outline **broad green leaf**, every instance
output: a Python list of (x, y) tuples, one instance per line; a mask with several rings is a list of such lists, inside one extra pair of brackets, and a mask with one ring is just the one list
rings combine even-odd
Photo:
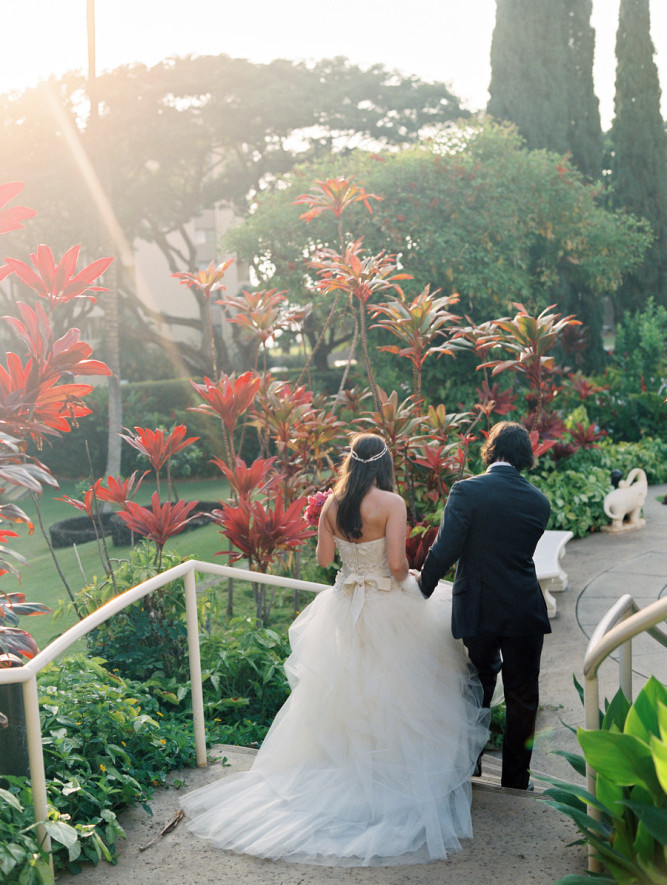
[(660, 793), (660, 786), (656, 777), (650, 749), (647, 745), (634, 736), (612, 732), (596, 731), (587, 731), (580, 728), (577, 733), (579, 742), (590, 765), (599, 773), (622, 786), (631, 786), (638, 784), (645, 786), (654, 794)]
[(70, 825), (62, 821), (56, 821), (48, 820), (44, 822), (44, 828), (51, 838), (69, 848), (75, 844), (78, 840), (78, 835), (76, 830)]
[(625, 725), (625, 733), (633, 735), (648, 744), (651, 735), (659, 736), (658, 704), (667, 704), (667, 688), (652, 675), (642, 689), (630, 710)]
[(6, 803), (19, 812), (23, 812), (23, 807), (17, 798), (14, 794), (4, 789), (0, 788), (0, 796)]
[(589, 838), (590, 834), (597, 833), (597, 838), (602, 837), (603, 840), (607, 840), (610, 835), (610, 829), (602, 822), (597, 820), (586, 813), (570, 805), (550, 801), (546, 804), (559, 811), (572, 819), (577, 826), (577, 828)]
[(555, 750), (552, 755), (558, 755), (567, 760), (575, 771), (584, 778), (586, 775), (586, 766), (584, 757), (579, 754), (575, 754), (561, 750)]
[(663, 740), (667, 741), (667, 703), (658, 703), (658, 717), (660, 732)]
[(627, 716), (631, 706), (623, 693), (620, 689), (612, 699), (608, 706), (602, 722), (601, 728), (606, 731), (616, 730), (620, 732), (623, 732)]
[(660, 808), (647, 804), (629, 800), (625, 800), (623, 804), (631, 809), (651, 836), (663, 846), (667, 845), (667, 808)]
[(55, 885), (55, 878), (48, 862), (42, 859), (38, 859), (34, 864), (32, 869), (37, 873), (39, 877), (38, 881), (40, 885)]
[(660, 785), (662, 789), (663, 793), (667, 793), (667, 732), (665, 732), (665, 739), (661, 740), (656, 737), (651, 737), (650, 747), (657, 776)]
[(627, 788), (619, 785), (602, 774), (598, 771), (596, 781), (596, 793), (597, 797), (609, 811), (609, 814), (615, 818), (619, 818), (623, 816), (623, 807), (621, 804), (627, 797)]
[(597, 799), (597, 798), (588, 791), (585, 786), (570, 783), (562, 781), (556, 778), (535, 775), (535, 779), (549, 783), (554, 787), (565, 792), (569, 795), (578, 799), (584, 804), (593, 806), (604, 812), (605, 808)]
[(654, 855), (656, 846), (654, 837), (641, 821), (637, 827), (637, 832), (632, 847), (632, 852), (637, 862), (650, 862)]

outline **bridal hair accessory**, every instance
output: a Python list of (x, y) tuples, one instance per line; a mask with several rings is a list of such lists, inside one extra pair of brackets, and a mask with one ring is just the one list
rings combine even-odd
[(385, 442), (381, 451), (367, 458), (361, 458), (358, 454), (354, 449), (350, 449), (350, 456), (355, 460), (361, 463), (370, 463), (378, 460), (386, 454), (388, 450)]

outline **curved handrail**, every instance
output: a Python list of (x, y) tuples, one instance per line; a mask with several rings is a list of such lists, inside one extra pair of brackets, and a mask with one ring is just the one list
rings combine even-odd
[(583, 673), (587, 679), (596, 674), (602, 661), (620, 646), (642, 632), (647, 632), (662, 645), (667, 647), (667, 633), (657, 627), (660, 622), (667, 619), (667, 598), (660, 599), (641, 609), (629, 594), (625, 594), (609, 610), (597, 626), (590, 639), (584, 659)]
[(22, 683), (27, 682), (81, 638), (120, 611), (157, 589), (189, 573), (200, 572), (246, 581), (269, 584), (290, 589), (303, 590), (316, 593), (326, 589), (327, 585), (290, 578), (259, 573), (231, 566), (223, 566), (193, 559), (185, 561), (157, 575), (114, 597), (98, 609), (78, 622), (54, 640), (44, 649), (21, 667), (0, 669), (0, 685)]

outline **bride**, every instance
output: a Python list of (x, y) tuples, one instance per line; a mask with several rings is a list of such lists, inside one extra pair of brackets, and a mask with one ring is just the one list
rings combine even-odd
[(189, 830), (218, 847), (264, 858), (336, 866), (375, 866), (429, 862), (461, 849), (459, 838), (472, 836), (470, 778), (488, 733), (481, 704), (481, 688), (468, 663), (463, 646), (452, 638), (449, 626), (451, 603), (442, 593), (425, 600), (409, 571), (405, 554), (406, 506), (393, 489), (393, 461), (382, 437), (372, 434), (355, 435), (319, 521), (317, 559), (323, 567), (332, 564), (337, 549), (342, 565), (333, 586), (319, 594), (294, 621), (289, 632), (292, 653), (284, 664), (292, 693), (276, 717), (249, 771), (227, 776), (185, 796), (182, 806), (190, 817)]

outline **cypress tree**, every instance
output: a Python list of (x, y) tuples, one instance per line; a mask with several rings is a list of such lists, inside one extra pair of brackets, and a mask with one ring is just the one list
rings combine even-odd
[(563, 154), (569, 151), (575, 163), (588, 178), (597, 178), (601, 170), (603, 147), (598, 104), (593, 85), (594, 32), (590, 24), (592, 0), (497, 0), (497, 10), (491, 50), (491, 85), (487, 112), (494, 117), (515, 122), (530, 149), (544, 148)]
[(530, 149), (547, 148), (563, 154), (568, 150), (568, 118), (566, 77), (568, 46), (566, 24), (563, 5), (552, 0), (497, 0), (496, 20), (491, 47), (491, 69), (490, 98), (486, 112), (498, 119), (508, 120), (516, 124)]
[(568, 147), (572, 155), (572, 160), (587, 178), (596, 179), (600, 177), (604, 146), (600, 120), (599, 103), (594, 91), (593, 70), (595, 34), (590, 22), (592, 10), (592, 0), (565, 0), (568, 22), (569, 45), (568, 84)]
[(611, 134), (613, 153), (612, 168), (613, 204), (649, 220), (655, 237), (642, 267), (627, 278), (619, 294), (617, 312), (640, 309), (652, 295), (658, 303), (667, 304), (667, 138), (660, 110), (661, 93), (657, 69), (653, 58), (655, 51), (650, 34), (649, 0), (621, 0), (616, 45), (617, 68), (616, 72), (615, 113)]

